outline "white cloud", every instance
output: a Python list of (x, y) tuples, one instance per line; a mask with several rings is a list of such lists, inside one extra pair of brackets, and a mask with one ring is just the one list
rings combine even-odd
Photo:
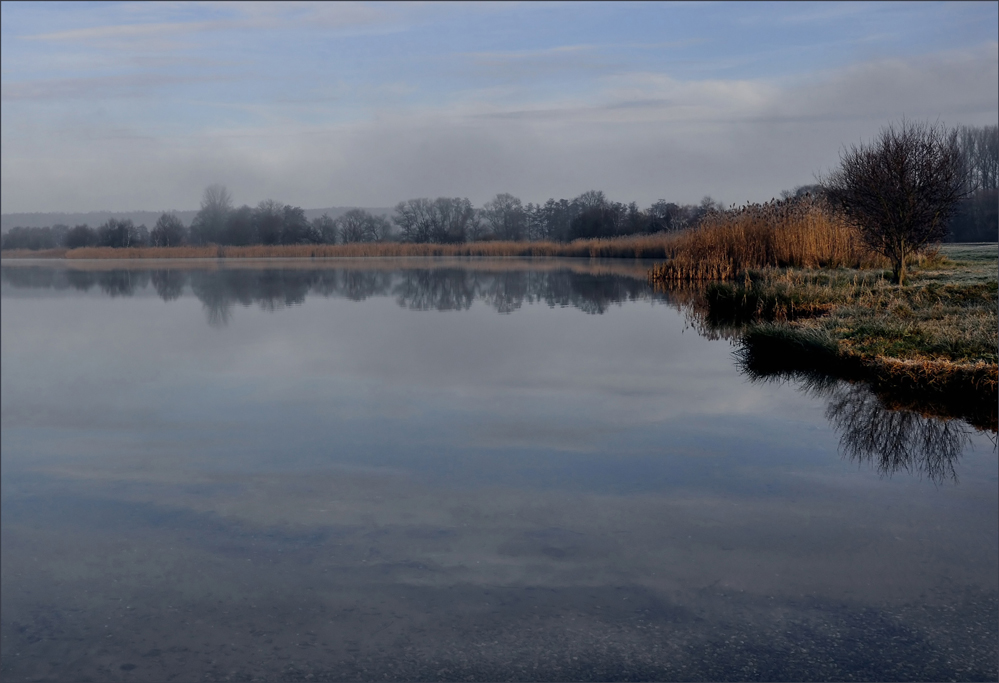
[(512, 192), (528, 202), (576, 195), (588, 189), (603, 189), (611, 198), (648, 204), (659, 198), (694, 202), (707, 193), (727, 202), (768, 199), (783, 190), (809, 181), (835, 164), (842, 146), (871, 137), (884, 123), (903, 117), (938, 120), (950, 125), (996, 123), (999, 97), (999, 46), (994, 44), (915, 58), (872, 61), (791, 80), (722, 80), (682, 81), (660, 73), (641, 72), (603, 78), (593, 95), (536, 102), (518, 95), (518, 89), (456, 93), (447, 105), (387, 107), (349, 122), (323, 124), (339, 115), (336, 97), (320, 104), (254, 105), (253, 124), (221, 124), (182, 135), (151, 133), (140, 121), (99, 120), (95, 114), (42, 137), (29, 132), (32, 123), (5, 109), (2, 170), (3, 211), (121, 209), (194, 206), (203, 187), (212, 182), (226, 182), (241, 201), (252, 203), (270, 197), (305, 206), (355, 205), (384, 206), (416, 196), (466, 196), (480, 204), (499, 192)]
[(127, 24), (107, 25), (25, 36), (24, 40), (51, 42), (105, 41), (126, 38), (130, 39), (145, 38), (167, 34), (190, 33), (222, 27), (224, 22), (169, 22), (165, 23)]

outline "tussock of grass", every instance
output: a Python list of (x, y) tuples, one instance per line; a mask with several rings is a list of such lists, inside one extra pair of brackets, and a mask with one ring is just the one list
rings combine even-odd
[(869, 251), (862, 241), (859, 232), (819, 199), (807, 198), (800, 200), (748, 205), (738, 210), (719, 213), (706, 217), (697, 228), (676, 235), (671, 243), (667, 261), (656, 266), (650, 274), (650, 281), (662, 284), (688, 280), (728, 280), (737, 278), (746, 269), (768, 267), (826, 268), (883, 266), (883, 259)]

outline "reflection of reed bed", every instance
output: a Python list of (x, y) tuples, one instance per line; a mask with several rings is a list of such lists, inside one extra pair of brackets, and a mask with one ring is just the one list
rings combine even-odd
[(459, 268), (472, 271), (491, 272), (506, 272), (525, 271), (550, 272), (566, 270), (576, 273), (594, 275), (617, 275), (645, 281), (652, 261), (618, 259), (499, 257), (415, 257), (377, 257), (305, 259), (295, 258), (188, 259), (180, 258), (148, 259), (68, 259), (34, 262), (28, 259), (20, 259), (4, 264), (5, 268), (29, 268), (36, 267), (68, 269), (83, 271), (128, 270), (179, 270), (192, 271), (281, 269), (286, 270), (355, 270), (360, 271), (381, 270)]
[(331, 245), (294, 245), (204, 246), (124, 248), (92, 247), (75, 249), (65, 253), (67, 259), (153, 259), (176, 258), (351, 258), (406, 257), (544, 257), (659, 259), (666, 257), (673, 235), (660, 233), (652, 235), (642, 235), (603, 239), (576, 240), (568, 243), (550, 242), (511, 242), (495, 241), (458, 244), (421, 244), (392, 242)]
[(863, 243), (857, 230), (836, 214), (821, 199), (809, 198), (748, 205), (736, 210), (712, 214), (706, 217), (697, 228), (674, 235), (669, 243), (665, 262), (656, 266), (649, 274), (653, 282), (665, 283), (689, 280), (728, 280), (738, 277), (746, 269), (772, 266), (813, 268), (864, 267), (885, 265), (882, 259), (868, 250)]
[(701, 336), (712, 340), (723, 339), (735, 341), (742, 335), (742, 326), (712, 317), (706, 293), (707, 287), (703, 282), (687, 280), (667, 283), (657, 283), (654, 289), (670, 306), (683, 315), (688, 325)]

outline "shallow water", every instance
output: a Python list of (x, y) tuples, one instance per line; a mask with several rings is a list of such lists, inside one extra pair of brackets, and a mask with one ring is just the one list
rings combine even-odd
[(860, 385), (805, 386), (751, 382), (734, 365), (730, 341), (701, 336), (684, 294), (654, 294), (645, 283), (643, 266), (574, 261), (291, 262), (115, 264), (4, 263), (2, 270), (2, 557), (2, 673), (5, 680), (330, 680), (349, 679), (996, 680), (999, 603), (999, 472), (993, 438), (957, 421), (887, 411)]

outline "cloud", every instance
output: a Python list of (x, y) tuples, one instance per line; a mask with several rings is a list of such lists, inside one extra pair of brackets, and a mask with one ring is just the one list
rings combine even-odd
[(150, 93), (160, 88), (184, 84), (222, 81), (231, 79), (218, 76), (189, 75), (182, 76), (152, 73), (107, 76), (71, 78), (5, 83), (2, 87), (2, 97), (4, 101), (37, 100), (70, 100), (77, 99), (98, 100), (114, 97), (131, 97)]
[[(5, 107), (2, 174), (4, 211), (59, 210), (194, 206), (205, 184), (226, 182), (240, 201), (252, 204), (269, 197), (306, 207), (340, 205), (390, 206), (402, 199), (423, 196), (466, 196), (479, 205), (499, 192), (511, 192), (526, 201), (575, 196), (588, 189), (603, 189), (611, 198), (648, 204), (660, 198), (694, 203), (707, 193), (727, 202), (768, 199), (833, 167), (843, 146), (873, 136), (881, 126), (902, 116), (942, 121), (948, 125), (996, 123), (999, 97), (999, 46), (992, 44), (915, 58), (875, 60), (792, 79), (680, 80), (661, 73), (639, 72), (600, 78), (591, 95), (519, 101), (515, 87), (493, 95), (484, 90), (456, 92), (443, 104), (389, 106), (352, 119), (343, 119), (337, 101), (292, 106), (261, 104), (237, 125), (224, 121), (180, 135), (150, 135), (148, 122), (86, 119), (38, 137), (12, 107)], [(45, 93), (18, 84), (11, 97), (41, 97)], [(112, 90), (142, 87), (126, 79), (97, 85)], [(117, 139), (94, 142), (104, 130)], [(74, 84), (56, 86), (75, 93)]]
[(107, 25), (25, 36), (23, 40), (51, 42), (105, 41), (125, 38), (134, 39), (173, 34), (197, 32), (225, 26), (227, 22), (219, 22), (174, 22), (160, 23)]
[[(396, 15), (381, 7), (352, 2), (324, 3), (285, 2), (276, 4), (252, 2), (199, 3), (204, 10), (216, 10), (223, 18), (208, 20), (135, 22), (131, 23), (110, 23), (88, 27), (26, 35), (20, 38), (28, 41), (51, 42), (100, 42), (127, 39), (144, 39), (161, 36), (241, 28), (258, 28), (267, 29), (302, 25), (325, 29), (349, 27), (383, 22), (395, 19)], [(159, 15), (176, 13), (168, 11), (155, 12)]]

